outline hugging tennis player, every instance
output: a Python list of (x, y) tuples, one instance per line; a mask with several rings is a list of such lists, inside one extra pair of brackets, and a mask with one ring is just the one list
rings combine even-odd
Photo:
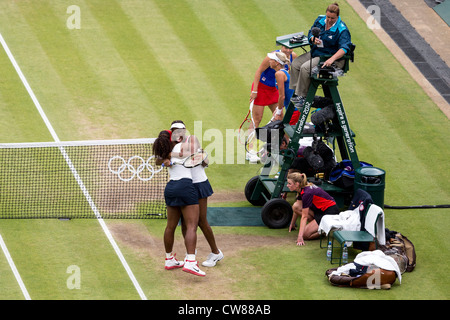
[[(164, 194), (167, 207), (167, 223), (164, 235), (164, 243), (166, 254), (165, 269), (169, 270), (182, 267), (184, 271), (200, 276), (205, 276), (205, 272), (199, 269), (196, 258), (197, 226), (200, 226), (210, 246), (212, 251), (203, 265), (211, 267), (223, 258), (222, 252), (217, 249), (213, 233), (206, 219), (206, 203), (205, 199), (213, 193), (205, 174), (201, 174), (202, 169), (188, 168), (177, 163), (181, 163), (199, 148), (198, 140), (191, 137), (185, 138), (185, 125), (180, 121), (173, 121), (170, 131), (162, 131), (153, 144), (153, 151), (157, 159), (157, 165), (162, 163), (168, 168), (170, 179), (166, 186)], [(178, 261), (173, 253), (174, 233), (180, 219), (182, 220), (182, 228), (187, 253), (184, 261)], [(199, 198), (202, 205), (203, 210), (199, 210)], [(200, 218), (201, 212), (204, 212), (204, 218)]]

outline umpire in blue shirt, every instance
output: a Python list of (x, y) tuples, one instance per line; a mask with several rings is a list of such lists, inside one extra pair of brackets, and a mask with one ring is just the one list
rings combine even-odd
[(290, 89), (294, 89), (296, 95), (292, 100), (297, 104), (303, 105), (310, 83), (310, 70), (319, 64), (320, 56), (328, 55), (332, 56), (324, 62), (323, 66), (330, 66), (334, 63), (335, 68), (343, 68), (345, 61), (344, 59), (340, 60), (350, 49), (351, 43), (351, 35), (346, 25), (341, 19), (339, 15), (339, 5), (336, 3), (329, 5), (326, 11), (326, 15), (321, 15), (317, 18), (308, 34), (309, 41), (312, 46), (310, 51), (298, 57), (292, 62), (291, 73)]

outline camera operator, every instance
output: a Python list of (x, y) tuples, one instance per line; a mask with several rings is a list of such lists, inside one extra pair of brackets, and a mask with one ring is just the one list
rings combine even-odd
[(340, 59), (350, 50), (351, 40), (351, 35), (346, 25), (341, 19), (339, 15), (339, 7), (337, 3), (332, 3), (326, 10), (326, 15), (321, 15), (317, 18), (308, 34), (309, 41), (312, 47), (310, 51), (299, 56), (292, 62), (290, 88), (295, 90), (295, 96), (291, 99), (296, 105), (296, 107), (302, 106), (305, 100), (309, 88), (311, 69), (318, 65), (321, 56), (327, 55), (332, 56), (323, 63), (323, 67), (327, 67), (333, 64), (338, 68), (343, 68), (345, 61)]

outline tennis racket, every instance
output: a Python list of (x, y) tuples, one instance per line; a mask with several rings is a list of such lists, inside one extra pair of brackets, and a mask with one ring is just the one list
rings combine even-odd
[(250, 104), (248, 112), (244, 120), (241, 124), (238, 131), (239, 137), (239, 142), (243, 145), (245, 145), (248, 136), (255, 130), (255, 126), (252, 113), (254, 101), (253, 100)]
[[(251, 154), (256, 154), (257, 156), (261, 156), (266, 151), (265, 149), (266, 145), (263, 141), (258, 139), (256, 129), (249, 134), (245, 142), (245, 150)], [(276, 115), (273, 115), (272, 117), (267, 124), (272, 123), (275, 119)], [(282, 110), (281, 110), (277, 108), (277, 115), (281, 114)]]
[(207, 159), (208, 155), (206, 151), (203, 150), (198, 152), (191, 155), (185, 159), (181, 161), (176, 161), (172, 162), (172, 165), (182, 165), (187, 168), (192, 168), (201, 165)]
[(265, 149), (265, 142), (262, 141), (257, 138), (256, 130), (253, 130), (248, 136), (245, 142), (245, 150), (249, 153), (255, 155), (260, 156), (264, 153)]

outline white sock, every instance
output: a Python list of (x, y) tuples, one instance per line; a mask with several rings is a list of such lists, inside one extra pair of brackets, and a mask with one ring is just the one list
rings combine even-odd
[(186, 256), (186, 260), (193, 261), (195, 261), (196, 260), (195, 255), (196, 254), (187, 254)]
[(170, 259), (172, 256), (172, 252), (168, 253), (166, 253), (166, 259)]

